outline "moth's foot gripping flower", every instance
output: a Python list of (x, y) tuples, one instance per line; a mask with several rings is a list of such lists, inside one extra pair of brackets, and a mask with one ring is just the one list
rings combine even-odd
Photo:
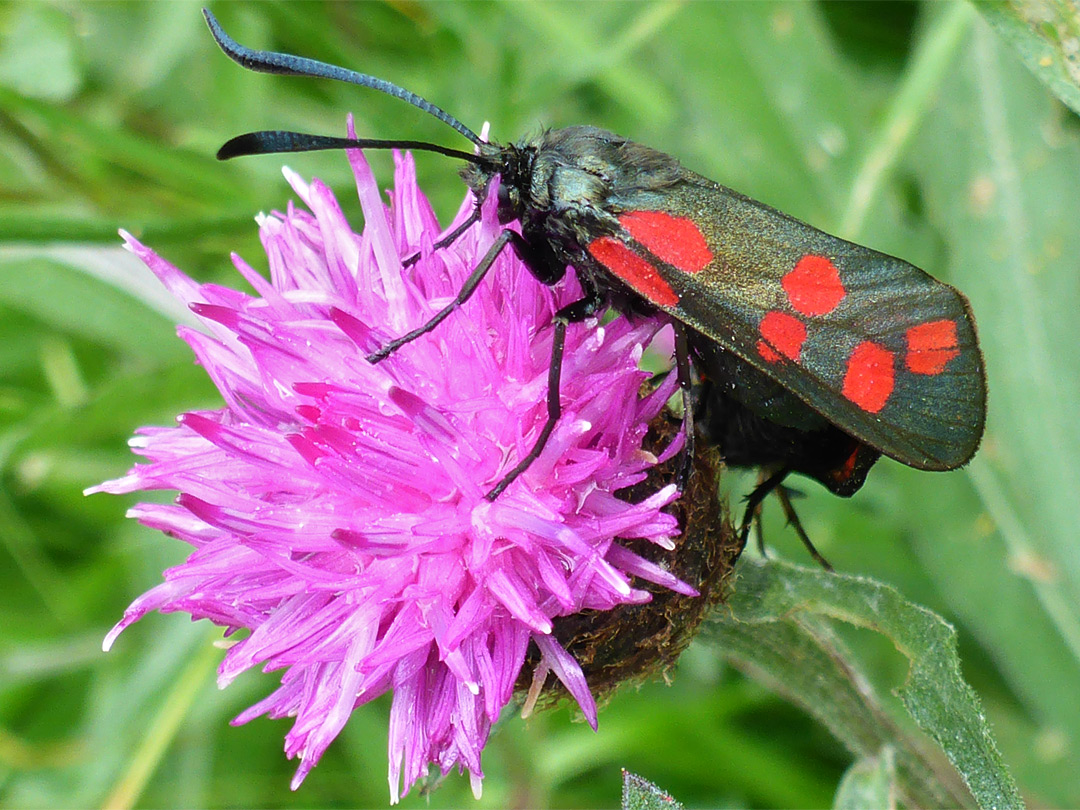
[[(218, 669), (221, 687), (252, 666), (283, 671), (279, 688), (233, 721), (240, 724), (260, 715), (295, 718), (284, 749), (301, 760), (292, 785), (299, 785), (357, 707), (390, 690), (389, 783), (393, 802), (434, 764), (442, 774), (466, 768), (479, 795), (482, 748), (524, 669), (555, 674), (595, 729), (597, 706), (580, 664), (552, 631), (559, 620), (650, 602), (645, 585), (691, 600), (697, 592), (648, 550), (671, 551), (681, 529), (668, 509), (678, 496), (674, 483), (645, 487), (662, 449), (642, 445), (676, 386), (675, 374), (645, 396), (638, 360), (661, 324), (648, 318), (569, 326), (560, 389), (563, 414), (539, 458), (493, 503), (484, 497), (533, 445), (543, 425), (554, 312), (581, 294), (572, 275), (555, 289), (538, 284), (511, 251), (505, 251), (470, 300), (436, 329), (374, 366), (364, 356), (425, 322), (454, 296), (500, 230), (493, 206), (449, 248), (431, 252), (441, 230), (416, 181), (411, 157), (396, 156), (395, 188), (386, 207), (363, 155), (349, 152), (366, 224), (355, 234), (327, 186), (285, 173), (305, 207), (258, 218), (271, 276), (269, 282), (235, 255), (233, 261), (255, 295), (194, 281), (126, 233), (125, 242), (206, 327), (178, 329), (224, 398), (222, 409), (181, 414), (175, 427), (143, 427), (131, 444), (145, 462), (88, 492), (180, 491), (174, 504), (137, 504), (129, 515), (193, 546), (191, 556), (130, 606), (104, 645), (149, 611), (186, 612), (239, 634)], [(425, 258), (403, 271), (403, 259), (419, 249)], [(456, 222), (469, 215), (474, 202), (466, 198)]]

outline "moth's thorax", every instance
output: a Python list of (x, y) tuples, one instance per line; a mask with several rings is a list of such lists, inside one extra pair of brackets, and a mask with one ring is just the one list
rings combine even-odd
[(582, 248), (593, 238), (619, 230), (617, 216), (622, 207), (620, 201), (638, 190), (660, 187), (675, 181), (681, 168), (675, 159), (602, 129), (584, 125), (546, 131), (507, 147), (503, 154), (504, 165), (500, 200), (522, 223), (525, 234), (542, 234), (557, 247)]
[(620, 195), (627, 191), (660, 186), (676, 180), (680, 169), (678, 161), (668, 155), (635, 143), (608, 131), (589, 126), (577, 126), (543, 132), (538, 138), (518, 145), (535, 147), (536, 155), (529, 191), (530, 200), (534, 206), (543, 208), (578, 205), (593, 206), (605, 209), (618, 205)]

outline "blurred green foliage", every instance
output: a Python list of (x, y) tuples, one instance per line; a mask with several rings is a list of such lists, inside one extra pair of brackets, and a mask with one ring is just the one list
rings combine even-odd
[[(819, 547), (840, 571), (876, 577), (955, 623), (965, 676), (976, 689), (1012, 774), (1032, 804), (1080, 807), (1080, 566), (1076, 494), (1080, 489), (1080, 227), (1080, 122), (970, 7), (949, 3), (415, 3), (221, 4), (214, 9), (229, 32), (245, 44), (309, 55), (396, 81), (503, 141), (544, 126), (595, 123), (672, 153), (691, 168), (833, 232), (913, 261), (964, 290), (973, 304), (987, 358), (991, 407), (984, 448), (965, 472), (934, 476), (883, 461), (854, 501), (839, 501), (809, 483), (799, 512)], [(251, 673), (222, 693), (213, 689), (214, 633), (177, 616), (151, 616), (124, 634), (107, 657), (99, 642), (133, 597), (155, 584), (185, 549), (122, 518), (132, 500), (80, 495), (83, 488), (123, 472), (133, 462), (123, 442), (139, 424), (167, 424), (182, 410), (219, 404), (213, 390), (173, 331), (185, 317), (118, 243), (116, 228), (125, 227), (196, 278), (238, 284), (227, 258), (231, 249), (262, 267), (253, 216), (289, 200), (276, 157), (217, 164), (212, 155), (226, 137), (254, 128), (288, 128), (340, 134), (351, 110), (362, 136), (428, 139), (462, 147), (450, 129), (399, 102), (349, 86), (244, 72), (215, 50), (195, 3), (8, 3), (0, 5), (0, 719), (0, 804), (7, 806), (383, 806), (386, 802), (386, 702), (361, 709), (298, 793), (286, 790), (293, 767), (280, 753), (287, 722), (261, 720), (234, 730), (226, 721), (272, 688), (277, 676)], [(685, 654), (671, 687), (655, 683), (617, 695), (603, 711), (597, 734), (562, 710), (504, 723), (486, 751), (484, 806), (600, 807), (615, 804), (625, 766), (691, 806), (828, 807), (851, 756), (823, 728), (699, 644)], [(881, 636), (835, 627), (881, 696), (902, 685), (908, 662)], [(290, 166), (330, 183), (359, 225), (348, 166), (340, 154), (290, 156)], [(420, 155), (420, 182), (447, 218), (464, 193), (451, 161)], [(466, 781), (453, 776), (428, 798), (412, 794), (406, 807), (472, 805)], [(805, 555), (768, 508), (766, 528), (776, 553), (805, 562)], [(389, 159), (375, 156), (376, 172), (389, 184)]]

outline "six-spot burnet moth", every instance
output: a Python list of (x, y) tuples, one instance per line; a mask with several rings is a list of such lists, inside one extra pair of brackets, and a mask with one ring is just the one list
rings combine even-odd
[[(676, 330), (676, 360), (687, 421), (687, 458), (692, 452), (695, 416), (706, 440), (718, 443), (727, 464), (761, 469), (764, 479), (751, 495), (741, 530), (743, 541), (760, 500), (775, 489), (790, 512), (781, 483), (793, 471), (818, 480), (836, 495), (850, 496), (861, 487), (870, 468), (882, 453), (916, 469), (944, 471), (960, 467), (972, 457), (982, 436), (985, 414), (985, 377), (972, 314), (964, 296), (907, 262), (834, 237), (683, 168), (676, 158), (595, 127), (578, 126), (548, 131), (512, 144), (489, 143), (437, 106), (387, 81), (306, 58), (245, 48), (229, 38), (209, 11), (203, 11), (214, 37), (226, 55), (251, 71), (328, 78), (372, 88), (408, 102), (443, 121), (474, 144), (475, 153), (407, 140), (349, 139), (283, 131), (251, 132), (228, 141), (217, 154), (221, 160), (242, 155), (344, 148), (407, 148), (437, 152), (467, 162), (461, 173), (477, 200), (477, 211), (434, 247), (447, 246), (479, 218), (479, 205), (496, 179), (500, 222), (520, 222), (520, 231), (503, 229), (454, 300), (422, 327), (389, 343), (367, 358), (375, 363), (436, 326), (469, 298), (503, 248), (512, 247), (542, 284), (555, 285), (572, 265), (585, 294), (557, 314), (547, 400), (548, 419), (533, 448), (487, 495), (494, 499), (537, 457), (558, 420), (561, 356), (567, 323), (589, 318), (611, 302), (621, 309), (668, 314)], [(691, 362), (701, 379), (692, 393)]]

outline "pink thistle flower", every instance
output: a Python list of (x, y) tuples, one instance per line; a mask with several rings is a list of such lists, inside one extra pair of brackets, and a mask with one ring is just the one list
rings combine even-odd
[[(530, 641), (539, 649), (538, 675), (554, 671), (595, 730), (597, 708), (580, 666), (551, 635), (553, 618), (650, 600), (634, 576), (692, 596), (695, 589), (620, 544), (620, 539), (642, 538), (670, 550), (679, 526), (663, 509), (678, 496), (673, 484), (635, 504), (614, 494), (643, 480), (658, 459), (641, 448), (647, 428), (674, 390), (675, 375), (644, 398), (638, 360), (661, 324), (651, 318), (569, 326), (561, 387), (563, 415), (540, 457), (493, 503), (483, 497), (532, 446), (543, 424), (554, 311), (581, 295), (572, 274), (556, 289), (540, 285), (507, 249), (469, 302), (433, 331), (373, 366), (365, 355), (426, 321), (454, 295), (499, 231), (492, 199), (485, 203), (482, 219), (447, 249), (430, 252), (441, 231), (427, 201), (417, 187), (412, 157), (396, 155), (395, 189), (385, 207), (367, 162), (356, 150), (349, 153), (365, 218), (363, 234), (353, 232), (328, 187), (284, 173), (306, 207), (258, 218), (270, 270), (269, 283), (235, 254), (232, 261), (257, 295), (197, 283), (123, 231), (126, 244), (202, 321), (208, 330), (178, 329), (225, 399), (223, 409), (181, 414), (175, 427), (142, 427), (131, 445), (147, 462), (87, 493), (179, 489), (174, 505), (138, 504), (128, 515), (194, 546), (191, 556), (130, 606), (104, 643), (107, 650), (122, 630), (150, 611), (181, 611), (248, 634), (228, 650), (217, 675), (222, 688), (251, 666), (284, 670), (280, 688), (233, 720), (241, 724), (261, 715), (295, 718), (284, 749), (301, 760), (291, 786), (297, 788), (357, 707), (392, 689), (388, 779), (393, 803), (434, 765), (443, 773), (467, 769), (479, 796), (482, 749), (522, 670)], [(404, 271), (401, 260), (418, 249), (426, 257)], [(467, 197), (455, 222), (469, 215), (474, 203)]]

